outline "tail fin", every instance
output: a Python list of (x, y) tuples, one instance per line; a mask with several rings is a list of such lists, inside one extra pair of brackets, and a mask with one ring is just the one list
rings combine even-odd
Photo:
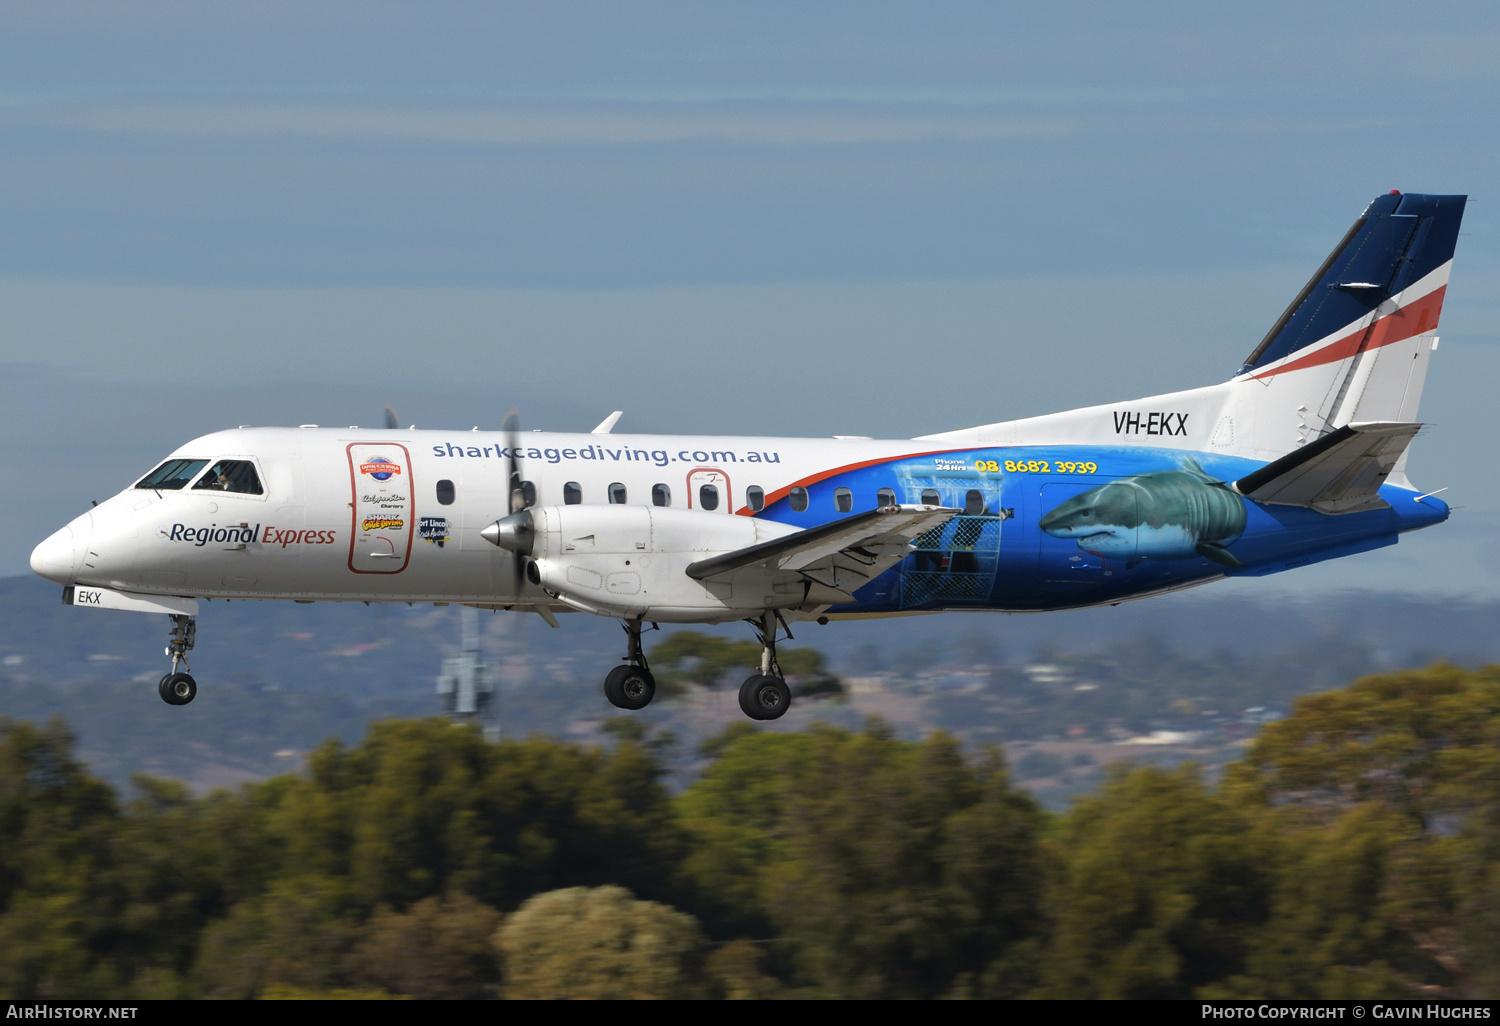
[(1429, 354), (1436, 344), (1435, 335), (1466, 197), (1390, 193), (1373, 201), (1243, 365), (1239, 377), (1275, 386), (1279, 407), (1295, 394), (1303, 442), (1351, 422), (1415, 421)]
[[(1191, 390), (926, 436), (922, 440), (992, 445), (1127, 442), (1132, 445), (1205, 450), (1272, 462), (1354, 422), (1372, 431), (1379, 425), (1414, 425), (1444, 296), (1466, 197), (1390, 193), (1373, 201), (1231, 380)], [(1404, 453), (1391, 470), (1392, 481), (1404, 482)]]

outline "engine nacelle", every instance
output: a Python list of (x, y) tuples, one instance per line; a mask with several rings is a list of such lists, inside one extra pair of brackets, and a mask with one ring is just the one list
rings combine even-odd
[(757, 568), (739, 572), (727, 581), (699, 582), (684, 572), (691, 563), (799, 532), (797, 528), (759, 518), (650, 506), (603, 506), (565, 505), (529, 509), (531, 536), (522, 531), (496, 531), (496, 543), (512, 548), (533, 558), (527, 575), (548, 593), (579, 610), (616, 617), (695, 622), (739, 619), (772, 608), (793, 608), (807, 602), (807, 584), (795, 573), (774, 575)]

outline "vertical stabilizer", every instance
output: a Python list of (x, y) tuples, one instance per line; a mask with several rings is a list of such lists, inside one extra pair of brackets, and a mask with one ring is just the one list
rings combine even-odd
[[(925, 436), (924, 440), (987, 445), (1113, 443), (1207, 451), (1272, 462), (1349, 424), (1415, 424), (1429, 358), (1437, 345), (1437, 327), (1467, 197), (1392, 193), (1380, 196), (1369, 205), (1231, 380), (1200, 388)], [(1392, 478), (1401, 482), (1405, 455), (1392, 469)]]
[(1390, 193), (1372, 202), (1247, 360), (1236, 380), (1259, 383), (1263, 391), (1254, 397), (1258, 450), (1287, 451), (1353, 422), (1413, 422), (1416, 418), (1428, 360), (1437, 343), (1437, 328), (1466, 197)]

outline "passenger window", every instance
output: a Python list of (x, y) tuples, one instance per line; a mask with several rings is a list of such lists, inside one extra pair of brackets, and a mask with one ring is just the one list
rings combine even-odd
[(248, 461), (238, 460), (222, 460), (217, 463), (193, 486), (195, 490), (199, 489), (258, 495), (264, 494), (253, 464)]
[(582, 500), (582, 496), (581, 487), (578, 482), (569, 481), (564, 484), (564, 503), (570, 505), (581, 504)]
[(452, 505), (455, 500), (455, 487), (453, 481), (447, 479), (443, 479), (436, 482), (436, 498), (440, 505)]
[(717, 510), (719, 503), (719, 493), (716, 485), (710, 484), (700, 485), (699, 504), (704, 511), (712, 511)]
[(984, 499), (980, 490), (971, 489), (966, 492), (964, 511), (965, 515), (974, 516), (983, 515), (985, 506)]
[(176, 459), (165, 462), (140, 481), (135, 487), (139, 488), (163, 490), (180, 490), (207, 464), (207, 460)]
[(751, 486), (746, 489), (746, 500), (749, 507), (752, 512), (759, 512), (764, 508), (765, 502), (764, 492), (761, 486)]
[(671, 495), (670, 488), (665, 484), (658, 483), (653, 486), (652, 491), (652, 504), (659, 507), (669, 507), (671, 504)]
[(894, 490), (889, 488), (883, 488), (878, 490), (877, 495), (877, 506), (883, 508), (897, 505), (897, 499)]
[(535, 484), (530, 481), (521, 481), (521, 490), (524, 507), (529, 508), (535, 505), (537, 501), (537, 492)]
[(627, 493), (626, 486), (622, 483), (615, 482), (608, 485), (608, 491), (609, 503), (614, 504), (625, 504), (627, 501)]
[(807, 490), (799, 486), (790, 489), (789, 496), (789, 503), (793, 512), (803, 512), (808, 508), (809, 500)]
[(851, 512), (853, 503), (851, 490), (845, 487), (840, 487), (835, 490), (835, 504), (837, 512), (844, 513)]
[(939, 493), (934, 489), (924, 489), (921, 494), (921, 502), (926, 505), (935, 506), (941, 506), (941, 501)]

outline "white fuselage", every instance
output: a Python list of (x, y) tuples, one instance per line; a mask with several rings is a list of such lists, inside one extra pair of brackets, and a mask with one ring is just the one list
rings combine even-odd
[[(172, 491), (131, 487), (98, 505), (38, 547), (32, 567), (53, 580), (147, 594), (220, 598), (451, 602), (502, 606), (552, 604), (548, 596), (517, 573), (516, 556), (483, 540), (480, 531), (509, 512), (510, 444), (515, 437), (520, 475), (534, 491), (533, 505), (570, 511), (609, 505), (646, 506), (673, 526), (702, 524), (679, 548), (684, 559), (752, 544), (790, 528), (747, 515), (752, 487), (770, 501), (794, 482), (854, 464), (932, 450), (930, 442), (654, 436), (305, 428), (244, 428), (202, 436), (171, 455), (214, 462), (228, 458), (254, 461), (264, 488), (259, 496), (187, 487)], [(664, 555), (643, 548), (632, 560), (632, 573)], [(713, 619), (692, 600), (684, 619)], [(874, 494), (861, 498), (860, 510), (874, 506)], [(740, 615), (739, 606), (725, 605), (722, 616)], [(718, 499), (714, 511), (704, 510), (704, 498)], [(689, 585), (674, 565), (673, 578)]]

